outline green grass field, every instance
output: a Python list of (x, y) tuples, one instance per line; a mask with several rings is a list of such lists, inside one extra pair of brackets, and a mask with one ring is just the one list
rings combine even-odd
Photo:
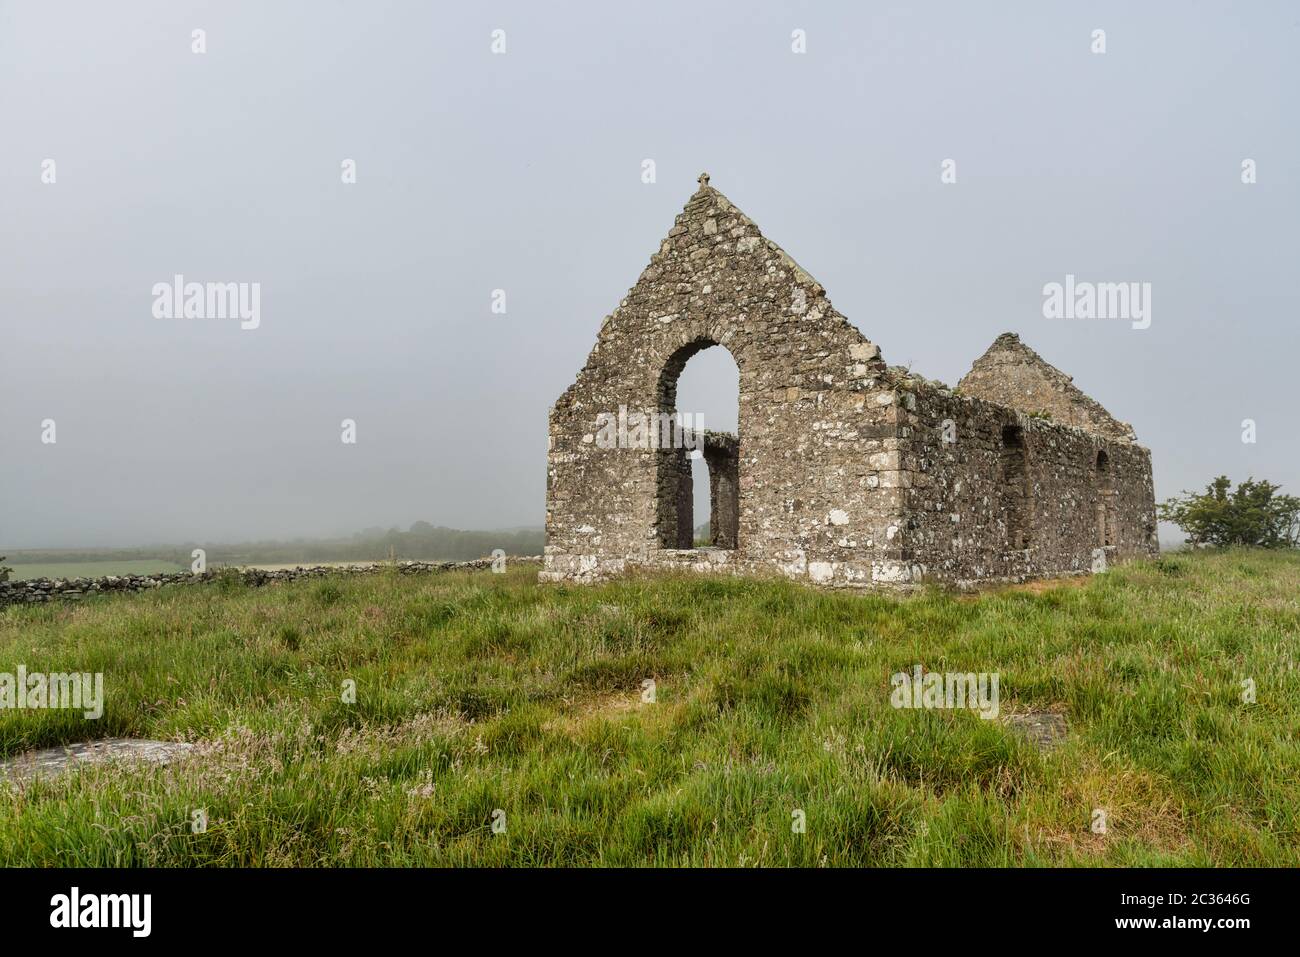
[[(104, 671), (107, 706), (100, 722), (66, 711), (0, 711), (0, 755), (100, 736), (138, 736), (199, 742), (192, 756), (165, 768), (96, 767), (21, 786), (0, 786), (0, 865), (992, 865), (1300, 865), (1300, 556), (1233, 552), (1167, 557), (1074, 582), (961, 597), (934, 592), (905, 599), (823, 592), (786, 583), (699, 577), (637, 578), (592, 588), (537, 586), (535, 569), (421, 576), (369, 575), (250, 588), (231, 582), (0, 611), (0, 670)], [(1002, 713), (1052, 709), (1067, 716), (1069, 735), (1044, 752), (1005, 725), (963, 710), (903, 710), (890, 707), (890, 675), (918, 664), (939, 671), (998, 672)], [(207, 831), (191, 833), (192, 812), (206, 810)], [(641, 701), (644, 679), (655, 680), (655, 702)], [(342, 701), (345, 680), (355, 681), (356, 703)], [(1244, 680), (1254, 681), (1255, 703), (1243, 702)], [(1101, 810), (1106, 833), (1089, 829)]]
[(101, 577), (113, 575), (145, 575), (163, 572), (175, 572), (183, 570), (179, 564), (164, 560), (119, 560), (113, 561), (10, 564), (13, 580), (42, 578), (59, 579), (69, 579), (87, 577)]

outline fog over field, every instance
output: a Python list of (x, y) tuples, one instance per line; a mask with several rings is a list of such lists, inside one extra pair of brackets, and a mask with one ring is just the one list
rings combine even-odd
[[(825, 286), (834, 305), (883, 350), (884, 359), (953, 385), (1000, 332), (1015, 331), (1152, 448), (1157, 500), (1225, 474), (1266, 478), (1300, 495), (1296, 386), (1300, 341), (1296, 222), (1300, 222), (1299, 11), (1290, 3), (1002, 4), (657, 3), (649, 5), (498, 3), (481, 9), (409, 2), (2, 2), (0, 33), (0, 549), (345, 535), (370, 526), (539, 527), (544, 520), (548, 409), (582, 367), (604, 317), (618, 307), (706, 169), (715, 185)], [(1044, 318), (1043, 286), (1067, 280), (1150, 283), (1150, 322)], [(258, 320), (158, 318), (156, 285), (185, 281), (259, 284)], [(735, 429), (737, 379), (731, 357), (713, 348), (686, 367), (677, 400), (712, 428)], [(1095, 29), (1105, 29), (1106, 53), (1091, 52)], [(355, 444), (341, 441), (344, 420), (355, 422)], [(957, 181), (940, 180), (950, 158)]]

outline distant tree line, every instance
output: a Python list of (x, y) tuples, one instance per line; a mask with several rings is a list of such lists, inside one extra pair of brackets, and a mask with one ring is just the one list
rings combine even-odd
[(487, 557), (498, 547), (511, 556), (542, 554), (545, 535), (541, 528), (501, 532), (460, 530), (434, 526), (427, 522), (417, 521), (408, 530), (369, 528), (343, 540), (316, 539), (272, 540), (231, 544), (195, 542), (130, 548), (102, 548), (10, 550), (8, 559), (14, 563), (82, 562), (139, 559), (165, 560), (188, 567), (194, 548), (204, 548), (208, 564), (274, 564), (382, 560), (388, 559), (413, 560), (461, 561)]

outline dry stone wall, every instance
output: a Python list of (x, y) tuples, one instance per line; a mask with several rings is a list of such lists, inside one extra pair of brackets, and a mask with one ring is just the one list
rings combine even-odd
[[(59, 600), (75, 600), (98, 594), (141, 592), (169, 585), (194, 585), (209, 584), (220, 579), (221, 570), (209, 570), (199, 574), (184, 572), (63, 579), (38, 578), (0, 582), (0, 606), (11, 604), (35, 604)], [(314, 578), (371, 573), (382, 568), (392, 567), (402, 574), (418, 574), (438, 571), (487, 569), (493, 565), (493, 558), (460, 562), (430, 562), (414, 561), (336, 566), (310, 566), (276, 570), (242, 569), (233, 570), (244, 584), (252, 586)], [(507, 566), (514, 563), (537, 564), (541, 562), (541, 556), (507, 557)]]

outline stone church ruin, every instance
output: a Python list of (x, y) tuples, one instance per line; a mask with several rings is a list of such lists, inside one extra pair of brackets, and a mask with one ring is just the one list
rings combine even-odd
[[(999, 336), (954, 389), (885, 363), (879, 349), (834, 309), (821, 286), (702, 176), (700, 184), (633, 288), (603, 324), (586, 364), (550, 412), (544, 581), (594, 581), (636, 569), (657, 568), (781, 575), (822, 585), (908, 588), (928, 581), (959, 586), (1079, 573), (1158, 551), (1150, 451), (1136, 443), (1136, 435), (1011, 333)], [(712, 345), (728, 349), (739, 371), (739, 434), (707, 431), (671, 436), (655, 425), (676, 415), (676, 383), (688, 359)], [(710, 545), (695, 548), (690, 455), (701, 453), (710, 473)], [(598, 442), (599, 423), (634, 414), (649, 422), (655, 441)]]

